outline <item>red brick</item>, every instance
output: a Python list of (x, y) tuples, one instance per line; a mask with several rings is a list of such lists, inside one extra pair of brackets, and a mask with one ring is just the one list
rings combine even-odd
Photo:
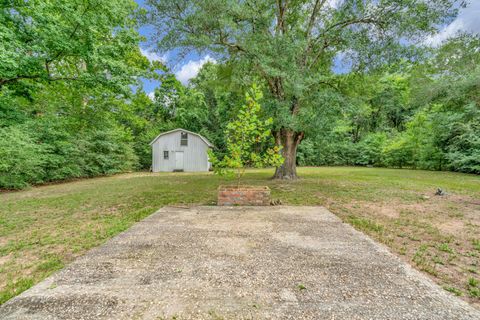
[(265, 206), (270, 204), (270, 190), (268, 187), (258, 186), (220, 186), (218, 189), (218, 199), (217, 204), (221, 206), (226, 205), (261, 205)]

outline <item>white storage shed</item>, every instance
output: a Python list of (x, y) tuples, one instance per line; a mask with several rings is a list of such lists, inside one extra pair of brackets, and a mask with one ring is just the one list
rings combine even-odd
[(180, 128), (159, 134), (150, 144), (152, 147), (152, 172), (168, 172), (179, 171), (194, 172), (209, 171), (211, 165), (208, 159), (208, 149), (214, 146), (204, 137), (196, 133), (183, 129)]

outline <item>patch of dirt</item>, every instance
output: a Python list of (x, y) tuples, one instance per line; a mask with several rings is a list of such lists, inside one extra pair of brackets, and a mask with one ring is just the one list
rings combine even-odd
[(382, 230), (361, 230), (386, 245), (404, 260), (416, 268), (426, 273), (442, 287), (453, 288), (462, 294), (462, 298), (480, 307), (480, 299), (470, 296), (468, 290), (469, 278), (480, 279), (480, 252), (473, 244), (474, 239), (480, 239), (480, 207), (477, 199), (465, 195), (449, 194), (442, 196), (427, 195), (419, 193), (415, 200), (407, 200), (400, 198), (392, 198), (387, 201), (378, 202), (350, 199), (342, 203), (328, 202), (327, 206), (344, 218), (350, 215), (367, 219), (382, 226)]
[[(14, 254), (10, 253), (9, 254), (4, 256), (0, 256), (0, 270), (2, 269), (4, 265), (8, 264), (12, 259)], [(0, 277), (0, 291), (5, 285), (2, 280), (2, 277)]]
[(424, 214), (430, 212), (435, 212), (435, 206), (425, 205), (425, 203), (411, 203), (409, 204), (403, 203), (397, 200), (395, 202), (394, 200), (386, 202), (372, 202), (357, 200), (353, 200), (349, 203), (343, 205), (352, 210), (356, 211), (361, 208), (365, 215), (373, 214), (374, 215), (391, 219), (396, 219), (400, 217), (402, 213), (412, 212)]
[(149, 177), (153, 176), (153, 174), (149, 172), (134, 172), (136, 173), (131, 173), (115, 175), (114, 178), (117, 179), (122, 179), (120, 180), (129, 179), (143, 177)]
[(463, 231), (464, 225), (465, 224), (461, 221), (457, 220), (453, 220), (441, 224), (438, 226), (441, 231), (452, 234), (456, 234)]

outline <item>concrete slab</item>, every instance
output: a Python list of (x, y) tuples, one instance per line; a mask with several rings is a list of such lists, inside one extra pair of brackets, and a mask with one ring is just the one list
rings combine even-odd
[(437, 286), (424, 275), (414, 270), (380, 245), (341, 221), (333, 214), (321, 207), (196, 207), (190, 208), (166, 207), (99, 247), (91, 251), (64, 269), (0, 307), (0, 319), (277, 319), (480, 319), (480, 312)]

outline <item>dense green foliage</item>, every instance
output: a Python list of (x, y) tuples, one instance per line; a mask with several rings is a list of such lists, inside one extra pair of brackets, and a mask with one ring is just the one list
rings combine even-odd
[(215, 173), (222, 175), (230, 176), (235, 175), (237, 179), (237, 185), (240, 185), (240, 180), (244, 174), (247, 167), (261, 168), (266, 167), (276, 167), (282, 164), (283, 159), (279, 152), (279, 147), (273, 145), (271, 134), (271, 126), (273, 122), (272, 117), (265, 120), (262, 119), (260, 100), (263, 96), (261, 90), (254, 84), (250, 90), (246, 93), (245, 98), (246, 102), (240, 109), (236, 118), (227, 124), (227, 128), (225, 132), (226, 148), (227, 154), (220, 160), (211, 149), (209, 152), (209, 159), (214, 167)]
[[(344, 165), (377, 166), (457, 171), (480, 174), (480, 67), (480, 39), (476, 36), (462, 35), (449, 41), (438, 48), (431, 48), (424, 59), (415, 63), (403, 61), (366, 72), (354, 72), (336, 75), (336, 90), (325, 90), (317, 98), (320, 103), (328, 104), (329, 108), (316, 110), (305, 124), (305, 140), (299, 145), (296, 162), (300, 165)], [(210, 116), (208, 122), (202, 126), (205, 135), (214, 139), (217, 153), (225, 152), (224, 127), (212, 125), (226, 123), (238, 109), (234, 107), (241, 104), (242, 96), (234, 82), (229, 81), (228, 66), (207, 64), (187, 89), (197, 92), (203, 97)]]
[[(0, 188), (22, 188), (28, 184), (114, 173), (138, 168), (138, 157), (135, 151), (133, 127), (139, 123), (137, 104), (129, 102), (132, 97), (131, 86), (138, 83), (137, 76), (153, 76), (152, 71), (162, 66), (150, 62), (141, 55), (138, 44), (141, 39), (137, 31), (137, 6), (134, 1), (126, 0), (112, 2), (103, 0), (87, 1), (50, 1), (7, 1), (0, 10)], [(141, 91), (134, 99), (140, 99)]]
[(394, 0), (335, 1), (315, 0), (265, 0), (247, 1), (225, 0), (148, 0), (150, 21), (157, 31), (155, 38), (161, 51), (178, 50), (189, 52), (193, 49), (200, 51), (208, 50), (222, 60), (231, 71), (230, 79), (239, 85), (249, 85), (253, 80), (265, 86), (265, 109), (274, 120), (273, 134), (278, 145), (282, 145), (282, 151), (285, 161), (276, 171), (275, 178), (296, 179), (296, 149), (315, 120), (332, 109), (329, 101), (334, 93), (337, 77), (331, 68), (339, 54), (347, 57), (355, 69), (364, 71), (405, 58), (417, 57), (419, 40), (436, 31), (438, 26), (449, 22), (456, 14), (454, 0), (432, 0), (428, 1)]
[[(262, 120), (272, 117), (276, 144), (281, 147), (287, 134), (301, 142), (295, 157), (288, 153), (286, 159), (300, 165), (350, 165), (403, 167), (480, 173), (480, 39), (475, 36), (461, 35), (436, 48), (416, 48), (416, 60), (398, 59), (406, 54), (390, 47), (393, 60), (380, 58), (368, 62), (368, 51), (379, 49), (372, 44), (351, 42), (360, 30), (342, 29), (324, 37), (345, 37), (344, 41), (325, 51), (318, 66), (301, 74), (291, 64), (296, 46), (285, 33), (274, 34), (278, 42), (246, 32), (237, 39), (262, 58), (258, 67), (240, 52), (237, 59), (205, 64), (189, 85), (183, 85), (161, 62), (151, 62), (140, 53), (139, 44), (143, 40), (136, 30), (145, 13), (131, 0), (111, 2), (106, 0), (68, 1), (22, 1), (8, 1), (0, 9), (0, 189), (22, 188), (32, 184), (151, 168), (151, 152), (149, 142), (160, 132), (180, 127), (202, 134), (214, 144), (216, 157), (222, 158), (228, 151), (226, 131), (244, 102), (244, 95), (252, 83), (258, 81), (263, 92)], [(363, 54), (347, 73), (337, 74), (332, 66), (339, 53), (349, 56), (349, 46)], [(344, 18), (362, 13), (365, 8), (350, 12), (347, 5), (336, 11), (331, 8), (318, 16), (319, 21), (327, 17)], [(141, 77), (158, 79), (160, 83), (151, 98), (142, 89)], [(432, 29), (426, 25), (409, 29), (390, 20), (390, 27), (400, 33), (428, 32)], [(441, 20), (452, 14), (446, 1), (439, 1), (438, 17), (429, 17), (430, 21)], [(271, 89), (278, 79), (284, 93), (284, 99), (280, 104)], [(301, 103), (295, 114), (289, 114), (292, 100)], [(207, 46), (211, 40), (198, 37), (198, 47)], [(293, 17), (301, 30), (306, 22), (302, 17)], [(257, 67), (268, 71), (265, 77), (259, 76)], [(405, 2), (410, 14), (415, 15), (416, 9)], [(220, 52), (232, 54), (239, 48), (231, 48)], [(273, 82), (266, 81), (274, 74), (281, 76)], [(276, 13), (266, 12), (265, 22)], [(179, 38), (187, 44), (194, 40)], [(261, 39), (262, 47), (255, 46)]]
[(334, 124), (324, 130), (311, 131), (304, 142), (300, 145), (298, 161), (303, 165), (363, 165), (418, 168), (433, 170), (450, 170), (480, 174), (480, 67), (480, 39), (476, 37), (462, 36), (448, 42), (436, 51), (429, 60), (422, 64), (399, 66), (392, 68), (365, 75), (356, 75), (351, 79), (345, 79), (346, 99), (339, 111), (342, 116), (334, 118)]

